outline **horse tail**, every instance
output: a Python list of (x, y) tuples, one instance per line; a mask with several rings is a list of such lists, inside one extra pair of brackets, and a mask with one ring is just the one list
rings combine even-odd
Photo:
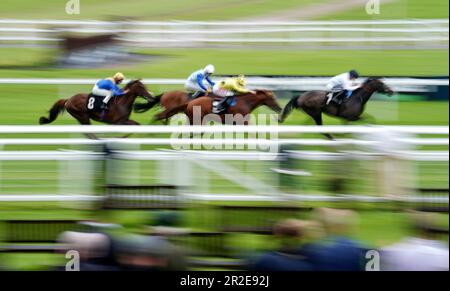
[(283, 109), (279, 118), (279, 122), (282, 123), (287, 117), (294, 108), (298, 108), (298, 104), (297, 102), (299, 97), (294, 97), (290, 99), (290, 100)]
[(134, 112), (137, 113), (141, 113), (145, 112), (149, 110), (153, 107), (160, 102), (162, 94), (155, 96), (153, 99), (146, 103), (138, 103), (134, 104)]
[(40, 117), (39, 122), (41, 125), (44, 124), (48, 124), (54, 121), (60, 113), (64, 112), (65, 108), (65, 104), (67, 100), (68, 99), (61, 99), (57, 101), (56, 101), (52, 107), (49, 112), (49, 116), (48, 118), (44, 116)]

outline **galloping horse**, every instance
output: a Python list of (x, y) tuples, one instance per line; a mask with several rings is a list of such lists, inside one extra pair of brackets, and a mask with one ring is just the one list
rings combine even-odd
[[(284, 108), (278, 121), (283, 122), (292, 110), (293, 108), (300, 109), (312, 117), (317, 125), (322, 125), (322, 113), (344, 119), (348, 121), (356, 121), (361, 119), (361, 115), (365, 109), (365, 105), (372, 96), (374, 92), (383, 93), (392, 96), (393, 90), (390, 88), (380, 80), (375, 78), (369, 78), (362, 84), (360, 88), (356, 89), (348, 99), (340, 105), (338, 105), (332, 102), (328, 105), (326, 105), (327, 98), (327, 92), (315, 90), (306, 92), (299, 96), (291, 99)], [(323, 134), (330, 139), (334, 138), (329, 134)]]
[[(134, 106), (134, 112), (139, 113), (145, 112), (152, 108), (159, 103), (164, 110), (156, 115), (155, 114), (154, 120), (164, 120), (164, 123), (167, 124), (169, 118), (178, 113), (182, 112), (184, 107), (183, 106), (191, 101), (187, 92), (179, 90), (174, 91), (169, 91), (154, 97), (154, 99), (147, 103), (136, 103)], [(180, 108), (178, 111), (175, 109)]]
[[(214, 99), (213, 96), (206, 96), (198, 98), (179, 108), (173, 109), (176, 111), (183, 109), (188, 118), (191, 125), (202, 123), (205, 116), (209, 115), (218, 117), (215, 121), (219, 121), (223, 124), (230, 122), (233, 124), (241, 124), (248, 125), (249, 121), (248, 114), (249, 114), (258, 107), (264, 105), (268, 107), (277, 113), (280, 113), (282, 109), (278, 103), (273, 93), (267, 90), (257, 90), (255, 94), (247, 93), (236, 97), (236, 105), (228, 107), (226, 111), (217, 115), (212, 114), (212, 103)], [(227, 117), (227, 114), (231, 119), (230, 121)], [(239, 120), (238, 116), (243, 118)]]
[[(133, 125), (138, 125), (138, 122), (129, 119), (134, 101), (139, 96), (140, 96), (150, 101), (153, 97), (147, 90), (144, 84), (139, 80), (132, 80), (124, 86), (124, 90), (129, 90), (126, 94), (122, 96), (115, 97), (111, 102), (109, 110), (103, 116), (101, 112), (97, 112), (88, 111), (87, 102), (89, 94), (80, 93), (73, 96), (68, 99), (60, 99), (54, 104), (50, 110), (48, 118), (43, 116), (39, 120), (39, 124), (48, 124), (54, 121), (60, 113), (61, 113), (65, 110), (71, 114), (74, 118), (78, 120), (80, 124), (86, 125), (90, 124), (90, 119), (97, 121), (110, 124)], [(89, 135), (90, 137), (94, 137), (93, 135)]]

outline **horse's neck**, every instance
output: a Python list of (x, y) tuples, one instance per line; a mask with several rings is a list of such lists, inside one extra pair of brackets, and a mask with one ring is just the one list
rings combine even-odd
[(365, 86), (360, 89), (359, 96), (358, 96), (361, 100), (364, 105), (371, 97), (375, 91), (375, 89), (370, 86)]
[(250, 112), (254, 110), (259, 106), (261, 105), (261, 99), (258, 94), (256, 96), (252, 94), (248, 94), (250, 95), (245, 96), (245, 101), (250, 110)]
[(130, 91), (121, 98), (118, 99), (118, 104), (121, 104), (126, 106), (127, 107), (131, 108), (134, 102), (137, 97), (134, 93), (135, 92)]

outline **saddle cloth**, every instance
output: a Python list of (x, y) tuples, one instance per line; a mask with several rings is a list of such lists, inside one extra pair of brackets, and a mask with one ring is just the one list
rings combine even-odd
[[(88, 111), (97, 112), (98, 112), (102, 111), (101, 106), (103, 102), (104, 96), (93, 95), (91, 92), (88, 96), (87, 100), (86, 107)], [(111, 100), (110, 101), (111, 103)]]

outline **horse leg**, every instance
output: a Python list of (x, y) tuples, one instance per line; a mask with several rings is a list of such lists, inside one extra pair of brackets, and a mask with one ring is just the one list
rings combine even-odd
[[(120, 123), (120, 125), (140, 125), (139, 123), (133, 120), (127, 120), (124, 122)], [(132, 134), (130, 133), (131, 134), (127, 134), (123, 136), (122, 137), (122, 138), (126, 138), (130, 136)]]
[(169, 112), (166, 110), (163, 111), (155, 115), (154, 118), (155, 121), (160, 121), (165, 125), (169, 124), (168, 123), (168, 118), (169, 118), (167, 113)]
[(364, 121), (365, 121), (369, 124), (376, 124), (376, 120), (374, 116), (366, 113), (364, 113), (360, 118), (359, 120)]
[[(320, 126), (323, 125), (322, 116), (322, 114), (320, 113), (318, 114), (312, 116), (312, 117), (316, 123), (316, 124)], [(325, 133), (323, 133), (324, 136), (331, 140), (334, 140), (334, 138), (331, 134)]]
[[(91, 125), (91, 123), (89, 117), (74, 116), (79, 122), (82, 125)], [(86, 136), (90, 139), (98, 139), (96, 135), (92, 133), (85, 133)]]
[(119, 124), (122, 125), (140, 125), (139, 123), (133, 120), (127, 120), (121, 123)]

